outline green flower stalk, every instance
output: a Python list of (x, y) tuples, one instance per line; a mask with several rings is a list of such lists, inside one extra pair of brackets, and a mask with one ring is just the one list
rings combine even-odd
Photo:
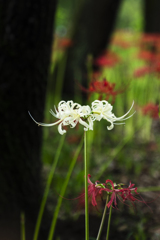
[(87, 139), (86, 132), (84, 132), (84, 165), (85, 181), (85, 239), (88, 240), (89, 240), (89, 217), (88, 202), (88, 180), (87, 178), (88, 174), (88, 170), (87, 155)]

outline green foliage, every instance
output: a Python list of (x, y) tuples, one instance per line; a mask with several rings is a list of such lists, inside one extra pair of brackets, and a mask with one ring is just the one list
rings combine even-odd
[[(139, 45), (134, 43), (139, 42), (139, 35), (133, 35), (124, 31), (120, 31), (113, 35), (122, 41), (130, 43), (128, 48), (123, 48), (115, 44), (110, 44), (109, 51), (114, 52), (119, 56), (120, 60), (114, 67), (102, 67), (100, 73), (99, 80), (107, 79), (111, 83), (116, 83), (116, 89), (125, 87), (121, 94), (117, 94), (113, 107), (113, 112), (118, 117), (127, 112), (131, 105), (134, 99), (135, 103), (133, 113), (136, 109), (134, 116), (126, 121), (125, 126), (115, 126), (111, 132), (107, 130), (108, 123), (104, 120), (94, 123), (94, 132), (88, 132), (88, 154), (90, 174), (92, 175), (93, 182), (100, 179), (102, 183), (107, 179), (112, 179), (116, 182), (123, 182), (128, 183), (131, 179), (138, 187), (138, 179), (146, 172), (153, 175), (159, 167), (158, 161), (150, 161), (150, 156), (154, 157), (158, 152), (157, 147), (152, 153), (152, 147), (150, 151), (148, 147), (152, 138), (158, 147), (160, 140), (157, 136), (153, 127), (154, 120), (151, 117), (142, 115), (141, 107), (150, 102), (155, 103), (160, 100), (159, 92), (160, 82), (156, 75), (150, 74), (135, 78), (133, 73), (138, 68), (145, 66), (145, 62), (137, 57), (139, 52)], [(71, 162), (76, 149), (83, 134), (83, 128), (80, 126), (75, 129), (67, 128), (66, 138), (57, 166), (53, 179), (49, 195), (50, 210), (53, 212), (57, 203), (58, 195), (62, 191)], [(54, 157), (57, 151), (57, 145), (61, 137), (57, 130), (57, 126), (50, 128), (44, 128), (43, 158), (45, 174), (49, 173)], [(83, 156), (83, 150), (79, 155), (70, 179), (65, 190), (64, 197), (70, 199), (78, 197), (82, 192), (84, 185)], [(71, 211), (77, 208), (78, 200), (70, 201), (65, 199), (62, 203), (64, 209), (58, 208), (61, 218), (67, 218), (72, 216), (75, 220), (80, 212)], [(125, 239), (128, 239), (131, 235), (135, 239), (146, 239), (145, 226), (148, 220), (142, 217), (141, 225), (136, 225), (136, 220)], [(46, 115), (45, 122), (53, 122), (57, 120), (49, 113), (49, 109), (53, 108), (54, 100), (61, 97), (55, 98), (49, 90), (46, 105)], [(98, 94), (93, 94), (87, 104), (98, 98)], [(129, 214), (134, 215), (135, 213), (129, 209)], [(124, 205), (119, 208), (124, 212)], [(81, 99), (79, 99), (78, 103), (81, 103)], [(90, 76), (93, 76), (90, 71)]]
[(117, 19), (116, 26), (117, 29), (124, 29), (134, 31), (138, 31), (138, 32), (143, 30), (144, 19), (143, 14), (143, 0), (123, 0)]
[(62, 37), (66, 35), (68, 30), (69, 30), (72, 25), (73, 18), (75, 10), (77, 5), (77, 1), (75, 0), (69, 0), (65, 1), (63, 0), (59, 0), (58, 3), (55, 19), (55, 24), (56, 32)]
[[(133, 101), (135, 102), (133, 112), (136, 111), (133, 117), (127, 120), (125, 125), (116, 126), (111, 132), (106, 129), (108, 124), (104, 119), (100, 122), (94, 123), (94, 132), (88, 132), (88, 154), (90, 174), (92, 175), (93, 182), (100, 179), (102, 183), (107, 179), (111, 179), (116, 182), (123, 182), (127, 184), (131, 180), (138, 186), (140, 177), (147, 175), (150, 180), (152, 186), (152, 177), (156, 175), (159, 170), (159, 151), (160, 139), (156, 133), (156, 120), (142, 114), (142, 107), (150, 102), (156, 103), (160, 101), (159, 88), (160, 90), (160, 83), (159, 76), (153, 73), (136, 78), (133, 71), (141, 67), (146, 66), (146, 62), (137, 57), (140, 50), (139, 45), (140, 34), (131, 34), (131, 32), (140, 32), (143, 28), (143, 4), (142, 0), (124, 0), (119, 13), (116, 28), (119, 29), (124, 28), (132, 31), (117, 31), (113, 36), (117, 36), (119, 41), (129, 43), (128, 47), (124, 48), (116, 44), (111, 43), (108, 50), (117, 54), (120, 60), (115, 66), (109, 67), (105, 66), (101, 68), (98, 80), (106, 79), (111, 83), (116, 83), (116, 89), (123, 89), (124, 91), (117, 95), (113, 107), (113, 112), (117, 117), (121, 116), (128, 111)], [(83, 128), (80, 126), (71, 130), (68, 126), (66, 136), (66, 140), (60, 155), (49, 193), (49, 209), (53, 212), (56, 208), (57, 200), (63, 188), (70, 165), (78, 145), (83, 134)], [(57, 147), (61, 137), (57, 130), (57, 126), (50, 128), (44, 128), (43, 159), (45, 178), (49, 174), (53, 161), (57, 151)], [(78, 197), (82, 193), (84, 185), (83, 156), (83, 151), (81, 151), (72, 172), (70, 181), (67, 183), (67, 187), (64, 192), (64, 197), (70, 199)], [(121, 214), (119, 218), (115, 218), (114, 224), (117, 228), (120, 221), (129, 229), (125, 239), (146, 239), (145, 226), (148, 221), (147, 217), (140, 216), (141, 221), (137, 223), (137, 219), (128, 221), (122, 217), (126, 210), (124, 205), (120, 206)], [(77, 1), (71, 0), (69, 1), (59, 1), (58, 11), (56, 17), (56, 27), (60, 29), (64, 27), (68, 30), (73, 14), (72, 12)], [(64, 219), (70, 217), (76, 219), (78, 214), (84, 210), (76, 212), (72, 209), (77, 209), (78, 200), (70, 201), (65, 199), (63, 202), (63, 209), (59, 206), (58, 211), (60, 211), (59, 216)], [(55, 118), (49, 114), (49, 108), (54, 109), (55, 99), (61, 99), (62, 86), (60, 86), (57, 96), (53, 95), (52, 91), (48, 91), (46, 105), (45, 122), (56, 122)], [(54, 51), (54, 60), (52, 63), (52, 69), (54, 69), (56, 63), (60, 59), (64, 57), (64, 49)], [(93, 100), (97, 99), (99, 95), (95, 92), (88, 100), (88, 105)], [(129, 215), (131, 219), (135, 215), (134, 211), (129, 209)], [(81, 99), (78, 92), (75, 100), (81, 104)], [(88, 76), (90, 77), (89, 81), (92, 81), (92, 70), (90, 67)], [(129, 227), (129, 223), (133, 223), (133, 227)], [(142, 209), (138, 207), (139, 213)], [(62, 74), (59, 78), (63, 78)], [(107, 101), (111, 102), (111, 98)]]

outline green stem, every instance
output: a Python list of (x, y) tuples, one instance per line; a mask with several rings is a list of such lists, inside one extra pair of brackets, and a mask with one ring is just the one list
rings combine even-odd
[(21, 212), (21, 240), (25, 240), (25, 217), (24, 212)]
[(84, 131), (84, 165), (85, 181), (85, 239), (88, 240), (89, 240), (89, 217), (88, 202), (88, 171), (87, 156), (87, 133), (88, 132)]
[(87, 133), (87, 159), (88, 173), (90, 169), (90, 161), (91, 153), (91, 149), (93, 142), (94, 135), (93, 137), (94, 131), (90, 131), (88, 132)]
[(56, 105), (60, 100), (61, 98), (63, 84), (65, 71), (66, 65), (68, 54), (67, 55), (68, 51), (67, 49), (66, 52), (62, 53), (62, 56), (58, 63), (58, 69), (56, 82), (55, 91), (55, 97), (54, 101)]
[(50, 230), (48, 238), (48, 240), (52, 240), (53, 238), (54, 233), (57, 220), (58, 215), (61, 205), (63, 198), (64, 195), (69, 181), (71, 175), (76, 162), (79, 154), (82, 147), (83, 141), (83, 137), (76, 151), (72, 161), (69, 168), (66, 178), (66, 179), (62, 187), (58, 201), (54, 214), (52, 221)]
[(109, 234), (110, 226), (111, 218), (112, 208), (112, 204), (110, 207), (109, 213), (108, 224), (107, 231), (106, 240), (110, 239), (109, 238)]
[(102, 230), (105, 218), (105, 217), (107, 210), (107, 204), (109, 200), (109, 196), (107, 193), (107, 197), (104, 210), (101, 222), (99, 230), (97, 237), (97, 239), (95, 240), (99, 240), (101, 235)]
[(64, 142), (65, 136), (64, 134), (60, 139), (60, 142), (54, 159), (53, 163), (51, 167), (51, 170), (49, 174), (47, 182), (43, 196), (39, 212), (36, 224), (33, 240), (37, 240), (39, 232), (40, 227), (43, 214), (45, 206), (49, 191), (50, 187), (52, 181), (56, 166), (57, 165), (61, 150)]

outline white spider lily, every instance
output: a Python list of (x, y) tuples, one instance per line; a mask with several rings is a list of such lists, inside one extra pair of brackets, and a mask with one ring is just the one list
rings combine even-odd
[[(57, 122), (49, 124), (37, 122), (32, 116), (29, 111), (29, 114), (33, 121), (40, 126), (46, 126), (48, 127), (53, 126), (59, 124), (58, 126), (58, 130), (61, 135), (63, 135), (67, 131), (62, 129), (62, 126), (65, 126), (70, 125), (71, 128), (74, 128), (78, 122), (84, 126), (84, 130), (86, 131), (89, 130), (93, 130), (93, 121), (91, 115), (91, 110), (89, 106), (81, 106), (81, 105), (77, 103), (73, 103), (73, 101), (69, 101), (65, 102), (66, 101), (61, 101), (58, 105), (58, 111), (55, 107), (55, 113), (51, 110), (50, 109), (50, 113), (55, 117), (59, 119)], [(89, 124), (85, 121), (83, 120), (88, 120)]]
[(102, 118), (106, 120), (112, 124), (106, 128), (109, 130), (112, 130), (114, 126), (114, 124), (126, 124), (124, 123), (115, 123), (113, 122), (119, 121), (123, 121), (133, 116), (134, 113), (128, 117), (126, 118), (124, 118), (128, 115), (132, 108), (134, 104), (134, 102), (133, 102), (131, 107), (127, 113), (122, 116), (117, 118), (112, 112), (113, 106), (106, 101), (104, 99), (103, 101), (95, 100), (96, 101), (92, 102), (92, 107), (91, 105), (92, 112), (94, 119), (100, 121)]

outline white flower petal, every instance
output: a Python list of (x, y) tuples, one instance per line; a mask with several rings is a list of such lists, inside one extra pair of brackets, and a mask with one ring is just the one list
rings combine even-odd
[(66, 134), (66, 132), (67, 131), (62, 129), (63, 122), (59, 124), (58, 127), (58, 131), (62, 136), (65, 132)]
[[(60, 118), (58, 117), (59, 114), (58, 114), (58, 112), (56, 111), (56, 114), (53, 111), (52, 109), (50, 109), (50, 112), (53, 116), (57, 118)], [(55, 110), (57, 110), (55, 109)]]
[(50, 113), (55, 117), (59, 119), (57, 122), (49, 124), (37, 122), (32, 116), (29, 111), (29, 114), (32, 119), (36, 124), (49, 127), (52, 126), (59, 124), (58, 129), (59, 133), (63, 135), (67, 131), (62, 129), (63, 126), (67, 126), (69, 125), (72, 129), (76, 126), (78, 122), (82, 125), (84, 126), (84, 131), (93, 130), (93, 123), (95, 120), (100, 121), (102, 118), (109, 122), (110, 122), (111, 126), (107, 126), (108, 131), (114, 128), (114, 124), (119, 125), (125, 123), (114, 123), (118, 121), (123, 121), (133, 116), (134, 112), (131, 116), (126, 117), (132, 109), (134, 102), (133, 102), (131, 107), (127, 113), (122, 116), (118, 118), (112, 113), (112, 105), (105, 101), (96, 100), (92, 102), (91, 109), (89, 105), (83, 106), (79, 105), (71, 100), (66, 102), (64, 101), (60, 101), (58, 105), (58, 108), (54, 107), (55, 108), (55, 112), (52, 111), (54, 110), (50, 110)]
[(114, 127), (114, 125), (112, 121), (110, 126), (107, 126), (107, 128), (108, 130), (112, 130)]
[(92, 130), (93, 130), (93, 121), (91, 116), (89, 116), (88, 119), (89, 125), (89, 129)]
[(85, 127), (84, 130), (87, 131), (88, 131), (89, 127), (89, 125), (84, 121), (80, 118), (79, 121), (79, 123), (83, 125)]
[(58, 121), (54, 123), (49, 124), (38, 122), (33, 118), (29, 111), (28, 112), (33, 121), (37, 124), (39, 125), (37, 126), (47, 126), (48, 127), (53, 126), (59, 124), (62, 120), (61, 119)]
[[(102, 118), (106, 120), (112, 124), (106, 128), (109, 130), (113, 129), (115, 123), (113, 122), (119, 121), (123, 121), (128, 119), (133, 116), (133, 115), (135, 112), (131, 115), (127, 117), (126, 117), (129, 113), (133, 107), (134, 103), (134, 100), (131, 107), (127, 113), (122, 116), (118, 118), (112, 113), (112, 105), (107, 102), (108, 101), (102, 100), (104, 101), (94, 100), (96, 101), (92, 102), (92, 108), (91, 106), (92, 112), (92, 114), (95, 119), (95, 120), (100, 121)], [(120, 123), (118, 124), (122, 124), (124, 123)]]
[(133, 116), (135, 112), (130, 116), (124, 119), (125, 116), (127, 116), (133, 107), (134, 103), (134, 100), (132, 104), (132, 105), (128, 112), (122, 116), (115, 119), (118, 119), (115, 121), (118, 121), (122, 119), (123, 120), (125, 120)]

